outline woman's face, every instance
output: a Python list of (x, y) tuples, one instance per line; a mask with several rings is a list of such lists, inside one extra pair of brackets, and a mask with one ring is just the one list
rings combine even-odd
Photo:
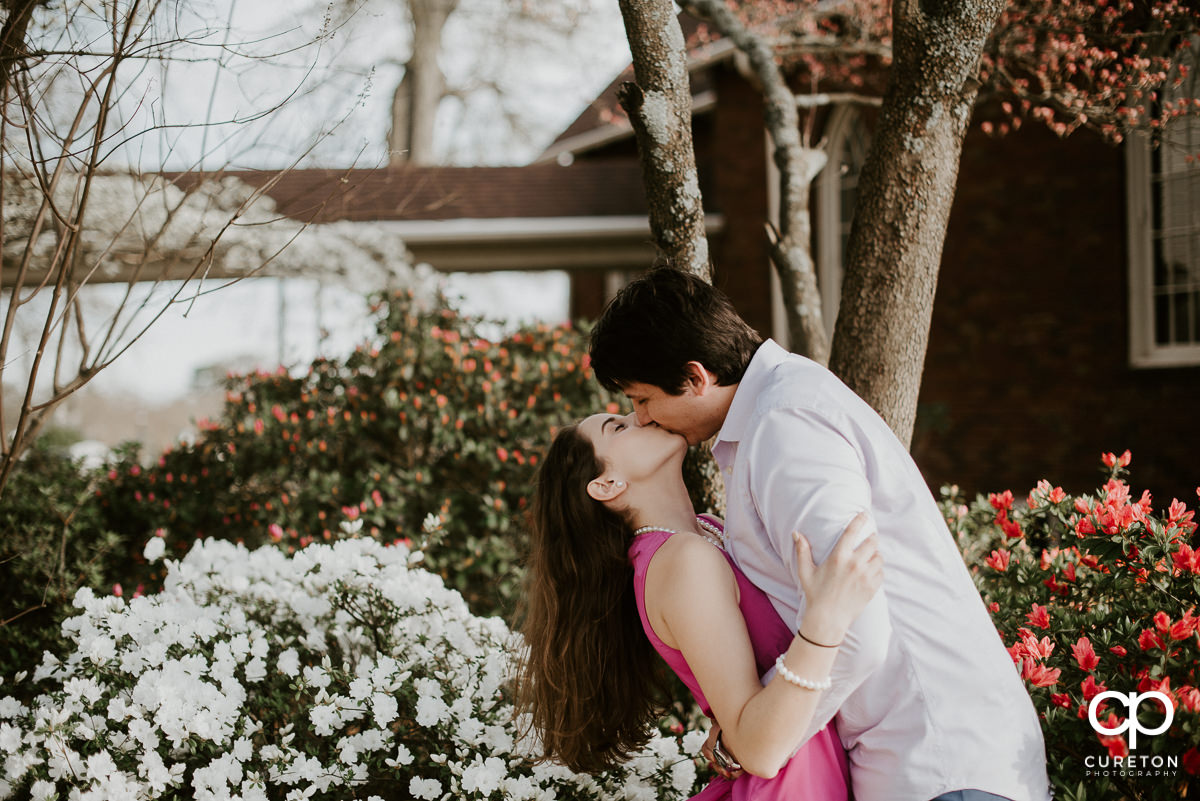
[(654, 424), (639, 426), (634, 415), (620, 416), (608, 414), (595, 414), (580, 422), (578, 429), (592, 444), (598, 458), (607, 466), (606, 475), (631, 484), (654, 476), (668, 466), (677, 474), (680, 468), (671, 462), (681, 462), (687, 447), (686, 439)]

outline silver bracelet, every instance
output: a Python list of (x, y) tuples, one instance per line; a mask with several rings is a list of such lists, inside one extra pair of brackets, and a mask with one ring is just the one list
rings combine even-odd
[(832, 688), (832, 679), (829, 677), (821, 681), (815, 681), (801, 677), (788, 669), (784, 660), (784, 654), (780, 654), (775, 663), (777, 675), (789, 683), (802, 688), (815, 691), (824, 691)]

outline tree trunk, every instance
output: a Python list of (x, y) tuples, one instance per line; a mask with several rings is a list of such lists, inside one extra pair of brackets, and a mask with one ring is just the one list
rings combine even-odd
[(406, 66), (405, 75), (393, 98), (393, 122), (389, 140), (391, 163), (431, 164), (434, 160), (434, 136), (437, 111), (445, 92), (445, 79), (439, 61), (442, 33), (448, 17), (456, 8), (458, 0), (409, 0), (409, 8), (413, 23), (412, 53)]
[(5, 19), (0, 31), (0, 88), (7, 88), (15, 68), (24, 57), (26, 48), (26, 32), (34, 10), (44, 0), (5, 0), (0, 6), (6, 13)]
[(691, 97), (684, 42), (671, 0), (620, 0), (619, 4), (631, 50), (637, 84), (625, 83), (617, 96), (632, 121), (641, 161), (652, 235), (660, 252), (677, 267), (712, 281), (701, 196), (691, 134)]
[(896, 0), (893, 4), (894, 62), (871, 149), (864, 168), (846, 256), (846, 270), (832, 356), (832, 370), (882, 415), (905, 445), (911, 441), (939, 267), (964, 138), (979, 85), (977, 73), (983, 46), (1003, 7), (1003, 0)]
[(723, 0), (680, 0), (680, 6), (697, 16), (707, 20), (745, 54), (762, 88), (764, 99), (764, 117), (773, 145), (773, 159), (779, 171), (780, 225), (778, 232), (772, 231), (771, 259), (780, 280), (790, 339), (787, 347), (824, 365), (828, 363), (830, 353), (812, 255), (812, 231), (809, 199), (813, 180), (825, 165), (826, 153), (803, 146), (795, 97), (783, 78), (771, 46), (747, 28)]

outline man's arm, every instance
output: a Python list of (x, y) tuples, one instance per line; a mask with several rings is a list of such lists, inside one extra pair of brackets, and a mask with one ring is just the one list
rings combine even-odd
[[(859, 511), (871, 511), (871, 491), (859, 453), (835, 420), (814, 412), (783, 408), (766, 412), (743, 447), (754, 448), (747, 461), (750, 472), (749, 481), (753, 499), (776, 555), (782, 560), (800, 598), (799, 613), (794, 625), (804, 632), (805, 602), (796, 579), (795, 553), (791, 533), (799, 530), (811, 543), (814, 561), (821, 563), (829, 556), (845, 528)], [(892, 632), (885, 594), (880, 590), (849, 629), (832, 670), (832, 688), (822, 695), (805, 740), (825, 726), (846, 700), (885, 660)], [(876, 530), (874, 519), (859, 534), (860, 541)]]

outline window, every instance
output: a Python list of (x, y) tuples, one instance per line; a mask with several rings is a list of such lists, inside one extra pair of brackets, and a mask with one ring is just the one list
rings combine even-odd
[[(1200, 154), (1200, 119), (1186, 117), (1173, 121), (1166, 129), (1163, 142), (1153, 149), (1143, 136), (1130, 136), (1125, 147), (1127, 172), (1130, 303), (1130, 361), (1136, 367), (1164, 367), (1200, 364), (1200, 164), (1195, 157)], [(1192, 78), (1176, 90), (1197, 97)]]

